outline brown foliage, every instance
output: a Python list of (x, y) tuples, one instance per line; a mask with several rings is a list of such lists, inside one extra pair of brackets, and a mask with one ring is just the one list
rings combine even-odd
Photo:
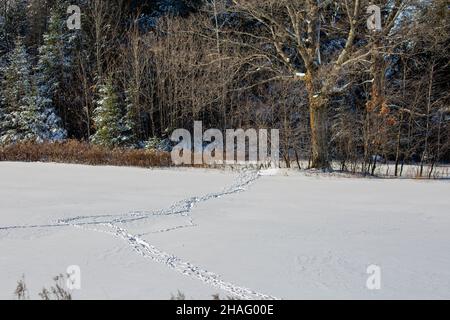
[(39, 144), (28, 142), (5, 146), (0, 146), (0, 161), (50, 162), (96, 165), (131, 166), (144, 167), (150, 167), (171, 166), (171, 160), (170, 153), (152, 150), (108, 149), (98, 146), (96, 146), (74, 140), (69, 140), (65, 142), (47, 143)]

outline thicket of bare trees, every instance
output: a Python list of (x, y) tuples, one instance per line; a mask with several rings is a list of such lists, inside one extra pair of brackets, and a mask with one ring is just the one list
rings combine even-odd
[[(107, 110), (115, 115), (118, 135), (111, 146), (140, 147), (146, 145), (157, 146), (159, 141), (167, 138), (175, 128), (191, 128), (194, 120), (202, 120), (205, 126), (217, 128), (276, 128), (281, 130), (282, 157), (288, 165), (301, 165), (301, 160), (308, 159), (310, 167), (327, 169), (334, 160), (344, 170), (374, 173), (380, 161), (390, 161), (395, 164), (395, 175), (401, 175), (404, 164), (415, 163), (421, 167), (420, 175), (431, 174), (436, 164), (450, 160), (449, 37), (449, 10), (446, 1), (397, 0), (393, 1), (262, 0), (156, 1), (99, 0), (75, 1), (83, 10), (82, 30), (68, 31), (63, 19), (59, 31), (61, 56), (54, 58), (70, 62), (58, 84), (58, 98), (53, 101), (69, 137), (89, 141), (96, 133), (99, 112)], [(39, 61), (39, 49), (49, 35), (48, 20), (58, 12), (64, 18), (66, 1), (36, 0), (6, 0), (0, 10), (0, 66), (6, 66), (14, 58), (10, 55), (17, 37), (23, 37), (34, 64)], [(371, 31), (367, 29), (368, 8), (372, 3), (382, 7), (382, 31)], [(106, 83), (115, 98), (102, 97)], [(115, 101), (107, 108), (102, 108), (100, 101)]]

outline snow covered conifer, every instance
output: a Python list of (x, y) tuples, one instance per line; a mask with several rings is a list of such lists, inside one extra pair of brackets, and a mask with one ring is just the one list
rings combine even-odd
[(52, 14), (49, 20), (48, 31), (43, 37), (43, 44), (39, 49), (39, 59), (37, 67), (37, 80), (39, 87), (40, 94), (50, 97), (54, 95), (58, 87), (58, 78), (60, 74), (60, 68), (62, 57), (62, 46), (60, 34), (60, 25), (62, 20), (57, 11), (52, 11)]
[(36, 89), (31, 72), (31, 66), (29, 57), (23, 44), (21, 39), (19, 38), (16, 43), (15, 49), (11, 52), (9, 64), (4, 71), (4, 79), (1, 84), (3, 88), (0, 106), (0, 144), (11, 143), (27, 140), (36, 141), (40, 140), (39, 133), (43, 130), (44, 124), (40, 115), (36, 102)]
[(36, 83), (35, 77), (32, 73), (32, 69), (31, 60), (20, 37), (16, 42), (15, 48), (9, 55), (9, 63), (4, 69), (4, 79), (2, 83), (3, 88), (0, 106), (1, 110), (0, 115), (0, 143), (4, 144), (22, 141), (34, 141), (38, 142), (60, 140), (64, 138), (66, 134), (64, 130), (59, 126), (60, 121), (49, 103), (49, 99), (42, 95)]
[(121, 135), (123, 131), (121, 110), (118, 97), (114, 89), (113, 81), (110, 77), (104, 85), (101, 85), (99, 91), (99, 99), (97, 102), (97, 107), (94, 111), (94, 121), (96, 129), (96, 133), (91, 137), (91, 141), (95, 144), (110, 148), (120, 146), (122, 143)]
[(64, 21), (60, 12), (54, 9), (49, 20), (48, 32), (44, 35), (44, 43), (39, 49), (39, 60), (36, 69), (36, 81), (38, 88), (38, 96), (37, 100), (39, 109), (45, 118), (46, 128), (43, 139), (47, 140), (63, 140), (66, 136), (66, 132), (61, 127), (61, 123), (60, 119), (55, 112), (55, 99), (58, 94), (61, 83), (64, 79), (66, 65), (70, 64), (65, 54), (65, 43), (62, 29)]

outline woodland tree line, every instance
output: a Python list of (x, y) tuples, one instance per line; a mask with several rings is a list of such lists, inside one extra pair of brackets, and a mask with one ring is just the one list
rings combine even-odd
[[(395, 175), (400, 175), (405, 163), (432, 166), (450, 160), (450, 123), (449, 6), (446, 0), (389, 0), (385, 1), (347, 0), (164, 0), (142, 1), (120, 0), (3, 0), (0, 4), (0, 144), (11, 144), (23, 141), (57, 141), (67, 139), (78, 139), (109, 148), (169, 148), (167, 139), (175, 128), (192, 128), (194, 120), (202, 121), (207, 128), (278, 128), (281, 133), (281, 155), (288, 165), (307, 158), (311, 167), (327, 169), (332, 161), (345, 170), (372, 173), (380, 160), (395, 163)], [(382, 9), (382, 31), (368, 31), (366, 10), (373, 3)], [(69, 30), (66, 25), (68, 6), (78, 5), (82, 12), (82, 30)]]

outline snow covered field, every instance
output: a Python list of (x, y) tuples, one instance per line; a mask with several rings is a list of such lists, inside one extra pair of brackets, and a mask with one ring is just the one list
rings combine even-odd
[[(241, 173), (199, 169), (149, 169), (77, 166), (73, 165), (7, 163), (0, 163), (0, 299), (11, 299), (18, 280), (24, 275), (33, 298), (44, 285), (50, 285), (52, 277), (65, 271), (69, 265), (78, 265), (81, 269), (81, 290), (74, 292), (74, 299), (168, 299), (179, 290), (194, 299), (211, 299), (212, 294), (250, 299), (307, 299), (311, 298), (344, 299), (450, 298), (450, 181), (432, 181), (365, 179), (307, 175), (295, 172), (261, 176), (251, 171)], [(381, 290), (367, 290), (366, 283), (368, 278), (367, 269), (371, 264), (381, 267)]]

